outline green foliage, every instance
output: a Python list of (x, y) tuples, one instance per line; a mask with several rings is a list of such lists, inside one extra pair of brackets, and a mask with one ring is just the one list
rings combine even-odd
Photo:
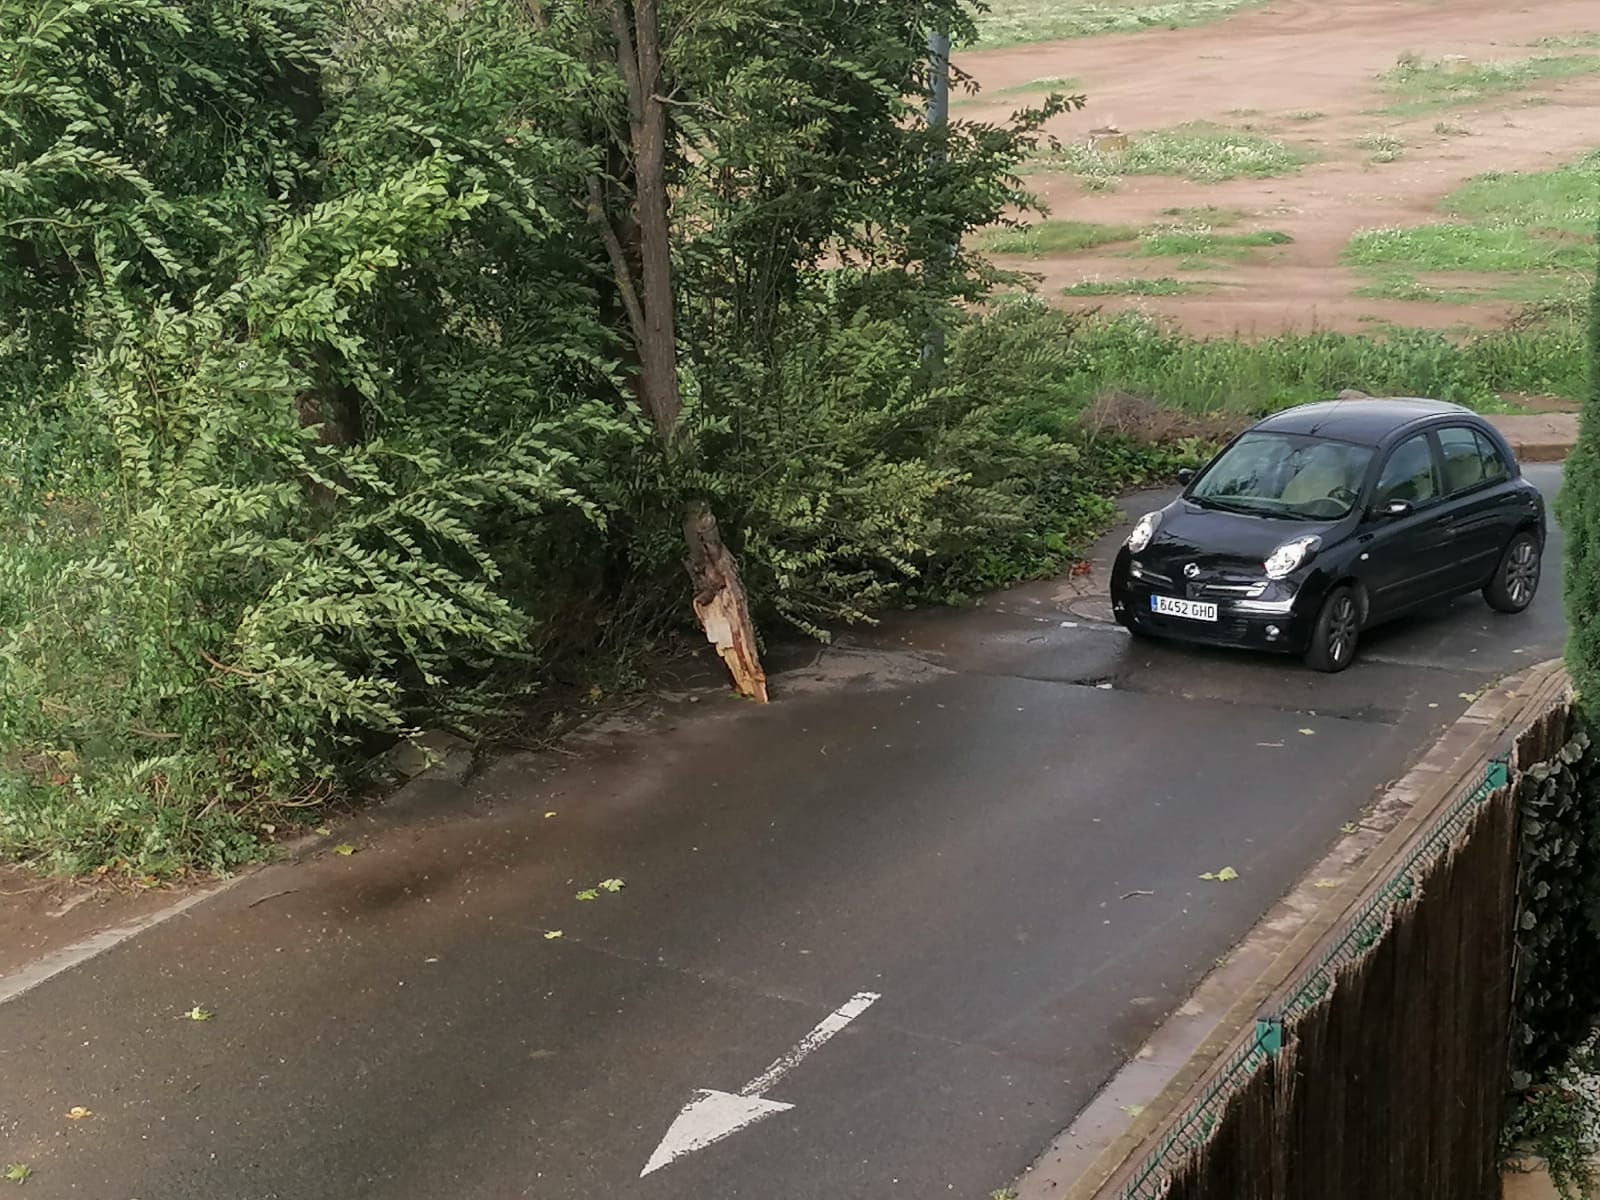
[(1591, 703), (1600, 693), (1600, 623), (1592, 619), (1600, 609), (1600, 263), (1597, 264), (1595, 281), (1591, 292), (1587, 328), (1588, 383), (1581, 412), (1579, 436), (1566, 464), (1564, 485), (1558, 508), (1567, 535), (1564, 574), (1565, 606), (1571, 628), (1566, 661), (1580, 695)]
[(1594, 801), (1600, 790), (1600, 758), (1587, 721), (1581, 714), (1570, 740), (1551, 761), (1533, 766), (1520, 781), (1520, 853), (1517, 970), (1512, 1019), (1511, 1105), (1501, 1147), (1508, 1156), (1529, 1148), (1542, 1157), (1562, 1197), (1580, 1200), (1595, 1182), (1588, 1160), (1600, 1134), (1600, 1067), (1594, 1030), (1600, 1011), (1600, 979), (1592, 967), (1600, 953), (1600, 812)]
[(1195, 259), (1248, 259), (1256, 249), (1292, 244), (1293, 237), (1277, 230), (1260, 230), (1237, 233), (1218, 233), (1204, 223), (1160, 227), (1149, 231), (1141, 238), (1138, 253), (1143, 256), (1172, 257)]
[(1517, 936), (1519, 967), (1513, 1019), (1513, 1088), (1520, 1091), (1549, 1080), (1561, 1068), (1572, 1048), (1584, 1042), (1600, 1009), (1600, 978), (1592, 968), (1600, 949), (1600, 813), (1593, 801), (1600, 784), (1600, 761), (1587, 728), (1581, 726), (1553, 760), (1530, 767), (1521, 799), (1521, 903)]
[(1590, 1158), (1600, 1141), (1600, 1096), (1595, 1095), (1600, 1076), (1600, 1053), (1592, 1036), (1576, 1048), (1548, 1081), (1529, 1089), (1513, 1109), (1502, 1131), (1501, 1151), (1506, 1158), (1514, 1159), (1530, 1150), (1540, 1156), (1562, 1200), (1589, 1200), (1598, 1181)]

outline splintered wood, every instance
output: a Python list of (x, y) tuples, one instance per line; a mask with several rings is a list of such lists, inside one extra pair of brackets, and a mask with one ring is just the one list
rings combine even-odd
[(765, 673), (760, 663), (747, 598), (734, 557), (722, 542), (715, 518), (705, 504), (697, 502), (688, 505), (685, 520), (685, 537), (690, 553), (687, 565), (695, 585), (694, 611), (708, 638), (731, 672), (737, 691), (764, 704), (768, 699)]

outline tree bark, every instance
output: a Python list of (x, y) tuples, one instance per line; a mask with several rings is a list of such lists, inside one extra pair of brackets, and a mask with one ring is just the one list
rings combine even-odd
[(685, 539), (689, 549), (688, 568), (695, 585), (694, 610), (707, 636), (727, 666), (740, 693), (765, 704), (768, 700), (766, 677), (759, 656), (745, 592), (734, 557), (723, 544), (715, 517), (704, 502), (694, 501), (687, 506), (684, 525)]
[[(624, 222), (621, 237), (606, 202), (605, 185), (598, 177), (589, 179), (588, 211), (605, 248), (632, 337), (638, 365), (636, 381), (639, 402), (651, 420), (669, 458), (675, 457), (682, 404), (677, 362), (669, 184), (667, 174), (667, 104), (660, 94), (662, 71), (658, 0), (633, 0), (630, 13), (627, 0), (596, 0), (603, 8), (615, 43), (617, 64), (626, 85), (634, 211)], [(768, 697), (747, 598), (733, 554), (726, 548), (709, 505), (696, 500), (685, 505), (684, 526), (688, 570), (695, 587), (693, 609), (706, 635), (728, 667), (739, 692), (764, 704)]]

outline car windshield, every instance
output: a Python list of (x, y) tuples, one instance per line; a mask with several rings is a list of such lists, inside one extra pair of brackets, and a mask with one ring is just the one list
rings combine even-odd
[(1273, 433), (1252, 433), (1244, 435), (1210, 466), (1190, 490), (1189, 499), (1203, 507), (1291, 519), (1312, 520), (1337, 520), (1348, 514), (1357, 502), (1373, 451), (1367, 447), (1312, 437)]

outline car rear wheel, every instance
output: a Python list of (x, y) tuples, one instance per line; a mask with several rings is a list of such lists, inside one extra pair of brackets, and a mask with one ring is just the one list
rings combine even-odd
[(1343, 672), (1354, 660), (1360, 635), (1361, 619), (1360, 603), (1352, 588), (1341, 587), (1334, 590), (1326, 599), (1313, 629), (1310, 645), (1305, 656), (1306, 664), (1315, 670), (1330, 673)]
[(1505, 550), (1493, 578), (1483, 592), (1486, 602), (1497, 611), (1509, 614), (1521, 613), (1530, 606), (1537, 592), (1541, 576), (1541, 552), (1538, 540), (1532, 533), (1524, 531), (1514, 537)]

